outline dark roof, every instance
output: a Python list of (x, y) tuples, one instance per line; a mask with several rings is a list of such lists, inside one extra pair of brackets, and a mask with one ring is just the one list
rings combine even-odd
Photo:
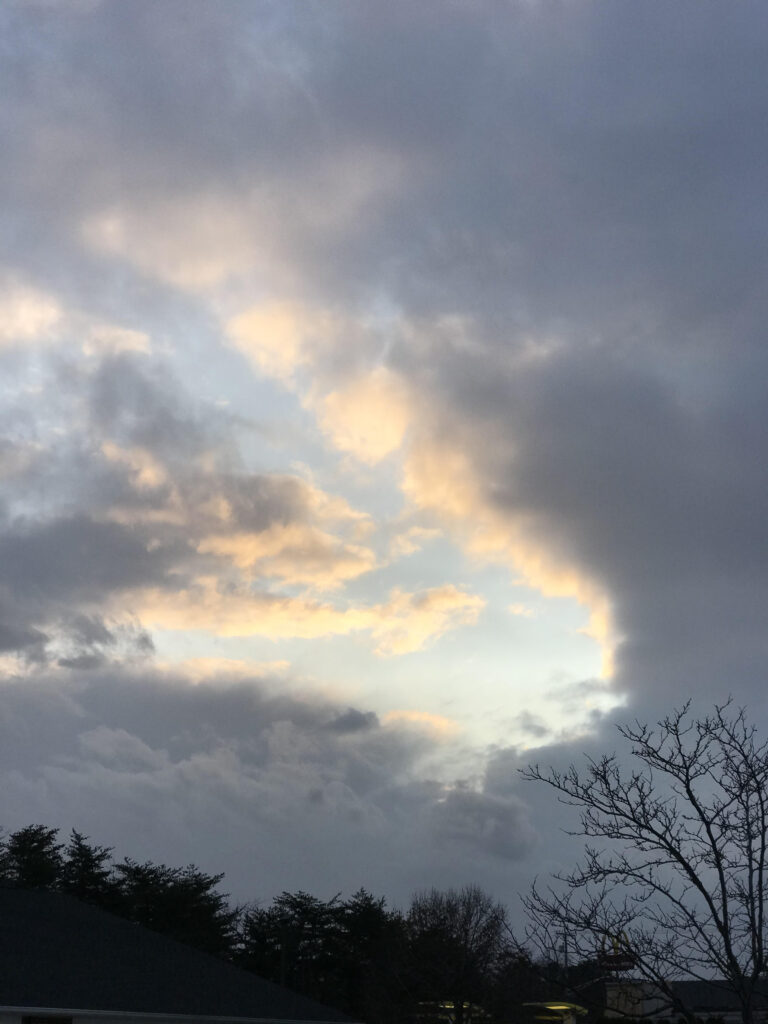
[[(671, 982), (671, 988), (688, 1009), (693, 1012), (714, 1014), (740, 1008), (738, 998), (726, 981), (714, 981), (686, 980)], [(768, 986), (762, 981), (758, 983), (754, 999), (754, 1009), (764, 1009), (768, 1003)]]
[(268, 1019), (275, 1020), (341, 1022), (350, 1020), (342, 1014), (204, 953), (60, 893), (0, 886), (0, 1006), (49, 1008)]

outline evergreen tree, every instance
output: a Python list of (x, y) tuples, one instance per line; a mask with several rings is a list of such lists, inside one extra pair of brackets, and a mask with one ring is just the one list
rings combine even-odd
[(107, 910), (117, 909), (118, 887), (111, 868), (112, 848), (89, 843), (88, 838), (73, 828), (66, 848), (60, 883), (60, 888), (81, 900), (98, 905)]
[(13, 833), (0, 844), (0, 875), (3, 879), (28, 888), (55, 888), (60, 881), (63, 864), (62, 845), (56, 842), (59, 830), (38, 824), (27, 826)]
[(325, 1000), (335, 987), (336, 949), (338, 944), (337, 897), (327, 903), (303, 891), (293, 893), (283, 892), (268, 909), (252, 907), (244, 914), (240, 935), (239, 962), (248, 969), (317, 999)]
[(342, 984), (335, 1004), (357, 1019), (363, 1019), (372, 1024), (381, 1024), (401, 1020), (412, 1007), (407, 984), (407, 939), (404, 920), (400, 914), (386, 910), (386, 899), (375, 897), (362, 887), (340, 906), (338, 913), (340, 922), (340, 943), (339, 972)]
[(227, 896), (216, 889), (224, 874), (208, 875), (192, 865), (182, 868), (173, 868), (148, 862), (141, 864), (127, 857), (116, 869), (119, 896), (118, 911), (131, 920), (190, 945), (216, 955), (228, 957), (233, 952), (234, 928), (238, 912), (228, 909)]
[(356, 1019), (364, 1019), (371, 1024), (386, 1024), (404, 1019), (411, 1005), (404, 983), (407, 949), (404, 921), (400, 915), (387, 910), (385, 901), (362, 889), (347, 900), (334, 899), (324, 902), (306, 892), (283, 893), (268, 907), (251, 907), (242, 915), (238, 964), (260, 975), (341, 1009)]
[[(472, 1015), (464, 1010), (465, 1003), (480, 1004), (496, 1019), (515, 1020), (521, 993), (535, 997), (541, 990), (541, 970), (506, 940), (505, 909), (476, 887), (417, 894), (405, 918), (363, 887), (346, 899), (322, 900), (305, 891), (283, 892), (267, 908), (230, 909), (227, 895), (217, 889), (224, 875), (209, 875), (192, 865), (181, 868), (129, 859), (113, 865), (112, 848), (93, 843), (74, 828), (66, 845), (57, 842), (59, 830), (32, 824), (0, 840), (0, 878), (23, 886), (57, 889), (212, 954), (235, 960), (240, 966), (372, 1024), (427, 1024), (432, 1008), (436, 1020), (451, 1016), (455, 1024), (472, 1024)], [(450, 1002), (454, 1008), (447, 1014), (441, 1005)]]

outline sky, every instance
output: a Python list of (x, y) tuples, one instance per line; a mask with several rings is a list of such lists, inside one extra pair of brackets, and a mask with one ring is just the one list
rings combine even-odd
[(363, 886), (403, 907), (416, 889), (477, 883), (514, 908), (534, 877), (575, 860), (579, 844), (559, 833), (565, 811), (516, 771), (532, 760), (561, 764), (616, 747), (615, 722), (658, 719), (690, 698), (702, 713), (730, 696), (767, 730), (768, 572), (768, 8), (761, 2), (530, 0), (243, 0), (1, 0), (0, 26), (0, 823), (7, 831), (35, 822), (82, 831), (126, 856), (219, 871), (237, 901), (303, 888), (325, 898)]

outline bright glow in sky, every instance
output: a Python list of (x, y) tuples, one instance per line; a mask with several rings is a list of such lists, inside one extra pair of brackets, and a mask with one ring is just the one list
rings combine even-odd
[(507, 899), (557, 852), (551, 807), (520, 785), (515, 770), (534, 751), (555, 760), (610, 746), (617, 714), (659, 715), (691, 694), (706, 703), (732, 692), (762, 716), (766, 665), (765, 454), (768, 437), (765, 325), (766, 7), (760, 4), (438, 3), (305, 0), (217, 5), (204, 0), (9, 0), (0, 11), (0, 239), (0, 777), (0, 823), (72, 825), (129, 854), (224, 870), (238, 898), (302, 887), (322, 894), (364, 885), (403, 900), (417, 885), (482, 883)]

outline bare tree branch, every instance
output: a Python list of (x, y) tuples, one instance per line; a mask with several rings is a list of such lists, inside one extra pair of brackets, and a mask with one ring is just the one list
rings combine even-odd
[(630, 743), (635, 764), (627, 770), (614, 754), (587, 760), (583, 772), (572, 766), (563, 772), (533, 764), (521, 772), (525, 779), (550, 785), (563, 803), (580, 808), (580, 828), (571, 834), (599, 841), (586, 847), (582, 862), (570, 872), (556, 877), (546, 890), (535, 884), (524, 901), (528, 915), (528, 941), (547, 952), (554, 934), (567, 935), (574, 954), (593, 958), (601, 945), (621, 935), (631, 952), (634, 975), (653, 983), (672, 1008), (692, 1021), (691, 1011), (680, 1003), (671, 982), (682, 979), (719, 980), (738, 997), (744, 1024), (751, 1024), (757, 988), (766, 966), (765, 939), (766, 861), (768, 854), (768, 741), (760, 742), (744, 711), (727, 702), (702, 719), (693, 718), (688, 703), (653, 727), (637, 722), (619, 727), (620, 735)]

